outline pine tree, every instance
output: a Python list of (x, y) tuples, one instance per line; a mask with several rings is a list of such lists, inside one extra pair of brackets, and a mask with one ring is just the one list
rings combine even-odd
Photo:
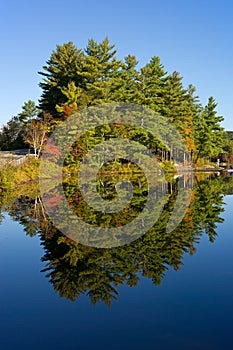
[(28, 122), (32, 119), (38, 116), (39, 114), (39, 110), (36, 106), (35, 102), (31, 100), (30, 100), (26, 102), (25, 102), (23, 106), (22, 105), (22, 110), (18, 115), (19, 122), (22, 123), (26, 124)]
[(191, 154), (191, 159), (192, 159), (194, 151), (195, 151), (195, 121), (198, 120), (200, 114), (202, 109), (198, 96), (194, 95), (196, 91), (196, 89), (191, 83), (188, 87), (186, 94), (186, 102), (187, 114), (188, 116), (184, 122), (185, 126), (184, 131), (185, 134), (184, 139), (186, 143), (187, 149)]
[(212, 147), (211, 152), (211, 156), (217, 155), (222, 152), (224, 134), (224, 130), (222, 126), (221, 127), (221, 123), (224, 119), (223, 117), (218, 115), (216, 110), (217, 104), (214, 98), (212, 96), (208, 99), (208, 103), (205, 108), (205, 114), (206, 122), (209, 127), (211, 131), (211, 143)]
[[(192, 104), (190, 91), (187, 90), (183, 87), (182, 80), (178, 72), (174, 72), (167, 77), (165, 85), (163, 89), (163, 101), (161, 113), (174, 128), (179, 132), (181, 137), (186, 144), (188, 150), (193, 148), (193, 142), (191, 134), (193, 126), (192, 125), (192, 110), (191, 106)], [(175, 145), (170, 145), (170, 152), (165, 152), (165, 158), (169, 159), (173, 158), (174, 152), (176, 152)], [(184, 152), (184, 163), (186, 163), (186, 156), (188, 155)]]
[(175, 125), (179, 132), (183, 133), (184, 127), (184, 121), (188, 118), (187, 107), (187, 93), (182, 84), (182, 79), (178, 72), (174, 72), (168, 77), (166, 87), (164, 90), (164, 106), (163, 113), (168, 120), (170, 122)]
[(121, 62), (116, 58), (116, 50), (114, 45), (110, 45), (108, 38), (105, 38), (102, 42), (98, 43), (93, 39), (90, 39), (87, 46), (85, 50), (85, 57), (82, 63), (82, 69), (80, 75), (83, 80), (83, 87), (88, 97), (88, 105), (92, 105), (99, 104), (111, 101), (110, 90), (111, 92), (112, 79), (121, 66)]
[[(56, 47), (46, 65), (40, 73), (44, 78), (40, 85), (42, 92), (39, 106), (45, 116), (50, 117), (50, 132), (56, 124), (75, 113), (87, 107), (108, 102), (122, 102), (133, 103), (147, 107), (162, 115), (180, 134), (182, 139), (186, 144), (188, 152), (195, 155), (196, 160), (200, 157), (206, 157), (220, 153), (222, 146), (223, 130), (220, 125), (223, 118), (218, 116), (215, 110), (217, 105), (212, 97), (205, 108), (200, 105), (199, 100), (194, 94), (196, 90), (191, 84), (187, 89), (183, 87), (182, 78), (177, 71), (168, 76), (158, 56), (151, 57), (151, 61), (139, 70), (137, 68), (138, 63), (136, 57), (131, 55), (126, 56), (124, 61), (117, 59), (115, 46), (110, 44), (107, 37), (102, 42), (98, 43), (94, 39), (90, 39), (85, 50), (78, 50), (72, 42)], [(114, 133), (113, 127), (105, 130), (104, 137), (116, 137), (120, 134), (151, 146), (154, 151), (163, 154), (163, 159), (171, 159), (178, 151), (178, 145), (170, 145), (170, 152), (158, 142), (152, 140), (137, 128), (130, 131), (125, 127), (118, 125)], [(103, 131), (99, 129), (95, 133), (96, 138), (103, 137)], [(26, 106), (31, 111), (28, 115), (33, 113), (33, 106)], [(20, 118), (24, 119), (24, 113)], [(186, 153), (183, 158), (186, 159)]]
[(223, 116), (218, 116), (216, 110), (217, 104), (212, 96), (210, 97), (206, 106), (202, 109), (202, 113), (199, 114), (199, 117), (196, 122), (195, 129), (196, 149), (196, 153), (195, 162), (197, 162), (199, 158), (209, 158), (213, 156), (216, 156), (223, 151), (222, 150), (224, 139), (224, 130), (220, 123), (223, 121)]
[(142, 104), (143, 100), (143, 94), (141, 90), (141, 86), (140, 75), (136, 68), (138, 62), (135, 56), (128, 55), (121, 64), (121, 68), (112, 78), (111, 94), (111, 98), (113, 101), (129, 103)]
[(79, 73), (82, 61), (84, 58), (84, 52), (76, 48), (72, 42), (69, 42), (62, 45), (57, 45), (56, 50), (52, 52), (50, 59), (46, 63), (48, 64), (42, 67), (44, 71), (38, 73), (43, 76), (43, 81), (39, 85), (42, 89), (42, 94), (39, 106), (42, 111), (50, 114), (54, 117), (58, 116), (58, 113), (56, 109), (56, 105), (61, 105), (66, 102), (66, 96), (62, 93), (62, 89), (68, 86), (69, 83), (74, 82), (77, 87), (82, 87), (83, 80)]
[(165, 93), (167, 81), (167, 73), (164, 69), (164, 66), (160, 63), (160, 57), (154, 56), (146, 66), (141, 69), (141, 75), (140, 79), (141, 83), (141, 89), (143, 93), (143, 105), (145, 105), (157, 112), (163, 114), (164, 109), (165, 97)]
[(88, 102), (88, 98), (84, 90), (80, 88), (77, 88), (74, 82), (70, 82), (72, 83), (68, 83), (68, 87), (61, 88), (61, 90), (62, 94), (67, 98), (66, 102), (61, 105), (61, 106), (57, 104), (56, 109), (58, 112), (63, 114), (65, 118), (69, 117), (76, 112), (87, 107)]
[(36, 106), (35, 102), (31, 100), (27, 101), (22, 107), (22, 111), (17, 115), (12, 117), (7, 123), (7, 124), (2, 127), (0, 134), (0, 142), (2, 150), (11, 150), (18, 149), (26, 147), (23, 136), (26, 129), (32, 119), (38, 117), (39, 111)]

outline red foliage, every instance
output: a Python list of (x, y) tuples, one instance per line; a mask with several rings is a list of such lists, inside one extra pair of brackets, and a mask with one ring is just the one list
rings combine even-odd
[(58, 158), (62, 156), (62, 154), (59, 147), (60, 146), (56, 146), (52, 144), (47, 144), (45, 155), (48, 157), (53, 156), (54, 158), (54, 156)]

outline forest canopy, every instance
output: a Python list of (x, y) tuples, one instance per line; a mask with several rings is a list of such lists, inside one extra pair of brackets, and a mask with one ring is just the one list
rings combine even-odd
[[(223, 152), (225, 129), (220, 125), (224, 118), (216, 112), (217, 104), (214, 97), (210, 96), (205, 106), (201, 105), (200, 100), (196, 93), (196, 88), (191, 84), (184, 88), (182, 78), (178, 72), (168, 73), (158, 56), (153, 56), (145, 66), (139, 68), (137, 58), (129, 54), (123, 59), (118, 59), (116, 47), (106, 38), (99, 43), (93, 39), (89, 39), (85, 49), (79, 48), (71, 41), (57, 46), (39, 73), (42, 79), (39, 85), (42, 91), (38, 106), (32, 101), (26, 102), (18, 115), (11, 118), (7, 124), (3, 126), (0, 135), (0, 148), (4, 150), (20, 148), (30, 145), (33, 149), (36, 141), (31, 138), (34, 129), (43, 130), (43, 142), (47, 141), (44, 132), (45, 128), (48, 135), (58, 124), (87, 107), (110, 102), (122, 102), (136, 104), (147, 107), (164, 117), (178, 130), (190, 153), (193, 163), (197, 163), (199, 159), (213, 157)], [(171, 155), (165, 148), (152, 150), (160, 154), (162, 160), (171, 160)], [(39, 148), (38, 155), (42, 152)]]

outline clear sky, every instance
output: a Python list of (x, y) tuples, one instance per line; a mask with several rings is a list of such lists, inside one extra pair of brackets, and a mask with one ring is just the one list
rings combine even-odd
[(225, 120), (223, 126), (229, 130), (233, 130), (233, 18), (233, 0), (119, 0), (115, 1), (107, 0), (6, 0), (2, 0), (0, 6), (0, 29), (1, 41), (0, 64), (0, 126), (14, 115), (19, 113), (24, 102), (32, 99), (37, 103), (41, 93), (38, 83), (42, 80), (37, 73), (49, 58), (56, 45), (71, 41), (79, 48), (85, 48), (89, 37), (101, 42), (107, 35), (111, 43), (115, 44), (118, 50), (118, 57), (122, 58), (128, 54), (135, 55), (139, 61), (141, 66), (148, 62), (153, 55), (159, 56), (166, 70), (171, 73), (175, 70), (181, 73), (185, 87), (190, 83), (197, 87), (197, 94), (204, 105), (207, 101), (208, 97), (212, 95), (218, 103), (218, 113), (224, 116)]

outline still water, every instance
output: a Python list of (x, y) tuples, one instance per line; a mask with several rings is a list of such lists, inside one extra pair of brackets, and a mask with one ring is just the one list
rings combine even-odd
[[(233, 349), (232, 329), (233, 325), (233, 237), (232, 229), (233, 199), (233, 179), (212, 176), (209, 180), (196, 177), (189, 208), (183, 220), (171, 234), (165, 234), (164, 223), (168, 218), (176, 191), (176, 184), (168, 189), (169, 202), (165, 205), (160, 219), (148, 233), (134, 242), (118, 248), (100, 249), (89, 247), (79, 244), (60, 234), (45, 216), (37, 188), (22, 188), (7, 194), (1, 193), (0, 256), (0, 274), (1, 278), (0, 297), (0, 339), (1, 349), (7, 350), (20, 349), (82, 349), (162, 349)], [(67, 195), (70, 199), (75, 192), (69, 188)]]

